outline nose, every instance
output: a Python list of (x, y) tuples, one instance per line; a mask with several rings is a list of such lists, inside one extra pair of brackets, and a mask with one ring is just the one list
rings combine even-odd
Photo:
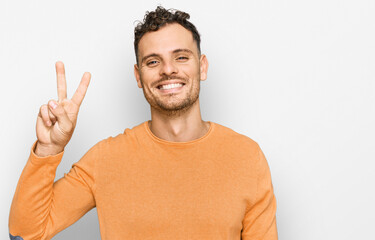
[(178, 73), (178, 69), (174, 62), (170, 60), (167, 60), (162, 62), (162, 66), (160, 70), (160, 75), (165, 75), (169, 76), (173, 74), (177, 74)]

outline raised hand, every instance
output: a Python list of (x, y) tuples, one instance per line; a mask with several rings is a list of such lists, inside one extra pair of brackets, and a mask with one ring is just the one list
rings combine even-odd
[(35, 152), (40, 157), (57, 154), (64, 150), (65, 147), (71, 138), (77, 121), (78, 112), (87, 90), (91, 78), (91, 74), (87, 72), (83, 75), (80, 83), (71, 100), (67, 98), (66, 84), (64, 64), (61, 62), (56, 62), (56, 68), (57, 82), (58, 102), (51, 100), (46, 104), (41, 106), (37, 119), (36, 130), (38, 141), (36, 145)]

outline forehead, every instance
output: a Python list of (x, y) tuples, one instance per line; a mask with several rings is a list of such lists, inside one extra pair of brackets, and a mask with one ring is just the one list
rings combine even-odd
[(156, 31), (148, 32), (142, 37), (139, 43), (138, 48), (139, 53), (140, 57), (143, 56), (154, 53), (159, 54), (165, 54), (177, 49), (188, 49), (195, 53), (197, 52), (197, 47), (194, 41), (192, 33), (179, 24), (174, 23), (172, 24), (168, 24)]

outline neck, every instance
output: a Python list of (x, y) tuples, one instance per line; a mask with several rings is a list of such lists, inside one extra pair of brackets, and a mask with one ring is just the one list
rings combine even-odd
[(172, 115), (161, 112), (156, 109), (151, 107), (151, 117), (152, 119), (149, 123), (149, 127), (153, 134), (158, 137), (165, 140), (175, 142), (185, 142), (194, 140), (199, 138), (206, 134), (208, 130), (210, 125), (208, 122), (204, 122), (201, 117), (199, 102), (199, 98), (189, 109), (183, 111), (178, 114), (174, 114)]

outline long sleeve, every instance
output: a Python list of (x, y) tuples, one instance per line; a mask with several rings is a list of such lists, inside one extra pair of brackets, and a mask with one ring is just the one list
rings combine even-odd
[[(73, 165), (69, 173), (55, 182), (54, 181), (56, 170), (63, 156), (63, 152), (54, 156), (40, 157), (36, 156), (33, 150), (36, 144), (34, 143), (28, 160), (20, 177), (14, 196), (11, 207), (9, 219), (9, 227), (10, 237), (15, 239), (31, 240), (40, 239), (50, 239), (59, 232), (72, 224), (80, 218), (91, 209), (95, 207), (95, 201), (93, 192), (94, 186), (94, 172), (95, 166), (96, 148), (90, 149), (81, 160)], [(19, 236), (20, 238), (13, 238)]]
[(258, 172), (257, 181), (257, 190), (255, 203), (251, 206), (249, 206), (246, 213), (243, 221), (242, 240), (277, 240), (278, 238), (277, 234), (276, 219), (276, 200), (274, 195), (270, 172), (268, 164), (264, 155), (259, 147), (258, 153), (257, 174)]

